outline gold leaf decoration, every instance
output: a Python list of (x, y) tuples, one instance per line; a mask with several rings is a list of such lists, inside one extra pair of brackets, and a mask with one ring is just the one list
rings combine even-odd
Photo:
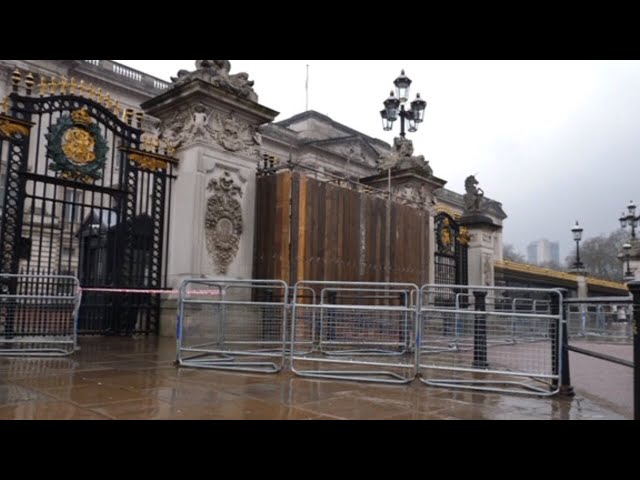
[(28, 136), (29, 134), (29, 129), (23, 125), (18, 124), (11, 121), (7, 119), (0, 119), (0, 136), (7, 138), (12, 138), (17, 135)]

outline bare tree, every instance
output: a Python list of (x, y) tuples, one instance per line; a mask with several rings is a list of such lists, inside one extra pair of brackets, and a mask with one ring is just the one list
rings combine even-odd
[[(601, 235), (587, 239), (580, 244), (580, 259), (589, 275), (599, 278), (614, 281), (623, 281), (623, 267), (617, 255), (622, 252), (622, 245), (630, 239), (628, 233), (621, 229), (606, 235)], [(566, 257), (566, 263), (568, 268), (572, 268), (575, 261), (575, 254)]]
[(516, 250), (514, 246), (510, 244), (503, 244), (503, 256), (504, 260), (520, 263), (526, 263), (525, 256), (520, 253)]

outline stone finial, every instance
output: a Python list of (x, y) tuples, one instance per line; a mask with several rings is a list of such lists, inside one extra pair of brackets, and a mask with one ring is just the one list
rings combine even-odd
[(257, 102), (259, 98), (253, 89), (254, 81), (249, 80), (249, 75), (244, 72), (234, 74), (230, 74), (231, 64), (229, 60), (196, 60), (196, 70), (192, 72), (181, 70), (177, 73), (177, 77), (172, 77), (173, 87), (181, 85), (195, 79), (200, 79), (232, 94)]
[(381, 156), (377, 166), (381, 170), (386, 170), (390, 168), (396, 170), (401, 170), (415, 168), (420, 170), (428, 175), (432, 175), (433, 173), (428, 161), (426, 161), (423, 155), (413, 156), (414, 150), (412, 141), (402, 137), (396, 137), (394, 140), (394, 145), (392, 150), (389, 154)]
[(465, 192), (464, 198), (465, 208), (465, 212), (480, 212), (483, 204), (484, 196), (484, 191), (476, 185), (480, 184), (476, 179), (474, 175), (470, 175), (465, 181)]

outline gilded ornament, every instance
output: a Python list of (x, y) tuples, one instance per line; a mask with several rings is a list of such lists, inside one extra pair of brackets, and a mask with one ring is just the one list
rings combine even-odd
[(4, 118), (0, 118), (0, 136), (7, 138), (11, 138), (17, 135), (26, 136), (29, 134), (29, 129), (23, 125), (16, 123)]
[(128, 158), (139, 166), (139, 167), (153, 171), (166, 169), (167, 162), (159, 158), (149, 154), (133, 152), (128, 154)]
[(67, 158), (77, 165), (84, 165), (92, 162), (96, 160), (95, 147), (95, 141), (92, 135), (86, 130), (75, 127), (67, 130), (63, 135), (62, 146), (63, 151)]
[(51, 126), (47, 135), (48, 143), (48, 154), (52, 162), (49, 167), (54, 171), (60, 172), (60, 176), (65, 179), (89, 183), (101, 178), (106, 161), (108, 147), (100, 129), (93, 121), (86, 107), (70, 113), (70, 115), (61, 117), (55, 125)]

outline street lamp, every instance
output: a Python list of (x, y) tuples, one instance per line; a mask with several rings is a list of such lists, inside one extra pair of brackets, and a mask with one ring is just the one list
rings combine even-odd
[[(408, 131), (413, 133), (417, 131), (418, 125), (423, 122), (426, 108), (427, 102), (420, 98), (420, 94), (417, 94), (415, 100), (410, 103), (410, 110), (405, 109), (405, 105), (410, 96), (410, 88), (412, 80), (407, 77), (402, 69), (400, 76), (394, 80), (395, 92), (391, 91), (389, 97), (383, 102), (384, 108), (380, 113), (384, 131), (391, 131), (396, 120), (400, 117), (400, 136), (403, 141), (406, 136), (405, 125), (408, 121)], [(391, 172), (393, 164), (388, 165), (388, 192), (386, 233), (387, 253), (385, 268), (386, 272), (385, 279), (388, 284), (390, 282), (391, 268), (390, 258), (391, 254)], [(402, 143), (393, 142), (397, 145), (402, 145)], [(396, 153), (400, 154), (400, 150)]]
[(583, 228), (579, 224), (577, 220), (574, 227), (573, 225), (571, 230), (573, 234), (574, 241), (576, 242), (576, 260), (574, 264), (574, 269), (579, 270), (583, 270), (583, 265), (581, 261), (580, 262), (579, 246), (582, 236)]
[(380, 113), (383, 124), (383, 130), (388, 131), (392, 131), (393, 123), (400, 117), (401, 125), (400, 137), (405, 138), (406, 134), (405, 129), (405, 123), (408, 122), (408, 131), (413, 133), (417, 131), (418, 125), (423, 122), (427, 103), (417, 94), (415, 100), (410, 103), (410, 109), (406, 110), (405, 105), (409, 98), (410, 86), (412, 82), (405, 74), (404, 70), (402, 70), (400, 76), (394, 81), (395, 91), (391, 91), (389, 97), (383, 102), (384, 108)]
[(640, 221), (640, 216), (635, 217), (636, 205), (631, 200), (627, 207), (629, 213), (625, 214), (624, 211), (619, 219), (622, 229), (625, 229), (628, 225), (631, 229), (631, 236), (632, 240), (636, 240), (635, 230), (638, 226)]

